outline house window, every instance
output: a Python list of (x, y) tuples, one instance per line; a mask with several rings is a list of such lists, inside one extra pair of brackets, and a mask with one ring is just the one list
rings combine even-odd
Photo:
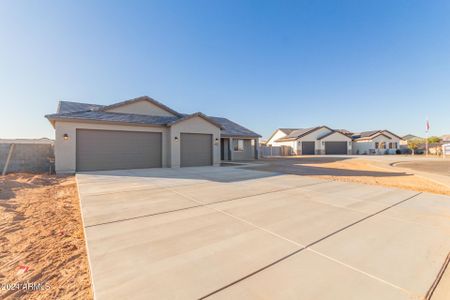
[(380, 149), (386, 149), (386, 145), (385, 142), (380, 142), (380, 146), (379, 144)]
[(398, 147), (398, 145), (396, 141), (394, 144), (393, 142), (394, 147), (392, 148), (397, 149)]
[(379, 149), (379, 143), (377, 142), (375, 142), (375, 149)]
[(239, 140), (235, 140), (234, 147), (234, 151), (244, 151), (244, 140), (240, 139)]
[(389, 142), (389, 149), (393, 149), (393, 143), (391, 142)]

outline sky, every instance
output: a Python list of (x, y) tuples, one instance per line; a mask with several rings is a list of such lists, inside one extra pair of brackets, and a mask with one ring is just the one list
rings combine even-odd
[(189, 113), (200, 111), (208, 115), (226, 117), (266, 137), (279, 127), (301, 128), (321, 125), (358, 132), (366, 130), (387, 129), (401, 135), (412, 133), (424, 137), (426, 118), (430, 120), (430, 135), (450, 134), (450, 1), (382, 1), (378, 0), (352, 1), (214, 1), (32, 1), (2, 0), (0, 6), (0, 138), (27, 138), (54, 137), (53, 127), (43, 116), (55, 112), (59, 100), (106, 104), (147, 95), (180, 112)]

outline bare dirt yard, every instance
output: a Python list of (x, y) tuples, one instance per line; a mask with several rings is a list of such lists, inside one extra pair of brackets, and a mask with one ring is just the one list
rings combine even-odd
[[(58, 176), (27, 174), (12, 174), (0, 178), (0, 290), (0, 299), (92, 299), (90, 279), (78, 199), (76, 183), (73, 176), (64, 177)], [(28, 284), (28, 290), (24, 288), (23, 284)]]
[(328, 157), (307, 156), (303, 157), (273, 158), (261, 160), (264, 164), (259, 166), (251, 167), (257, 170), (277, 171), (277, 172), (309, 176), (331, 180), (341, 181), (384, 186), (424, 192), (450, 195), (450, 188), (421, 176), (414, 175), (413, 173), (386, 167), (372, 159), (366, 159), (358, 157)]

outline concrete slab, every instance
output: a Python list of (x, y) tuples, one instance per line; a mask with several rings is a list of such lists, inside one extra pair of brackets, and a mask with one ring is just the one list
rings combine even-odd
[(363, 271), (374, 275), (423, 297), (432, 284), (441, 267), (450, 249), (450, 235), (444, 229), (432, 228), (410, 222), (403, 222), (377, 215), (322, 241), (311, 248), (343, 262), (353, 266)]
[(84, 222), (85, 226), (91, 226), (111, 222), (152, 215), (181, 209), (189, 207), (198, 206), (198, 204), (180, 195), (163, 188), (158, 188), (154, 189), (143, 189), (93, 195), (86, 195), (81, 198), (81, 206), (84, 218)]
[(337, 207), (322, 203), (305, 200), (305, 195), (298, 190), (296, 195), (294, 191), (283, 191), (281, 192), (268, 194), (213, 205), (214, 209), (219, 209), (280, 235), (302, 245), (307, 245), (331, 233), (368, 215), (367, 213), (359, 212)]
[(241, 277), (293, 251), (295, 246), (264, 232), (229, 217), (206, 208), (198, 208), (181, 212), (124, 222), (92, 227), (86, 229), (92, 273), (95, 289), (96, 299), (168, 299), (197, 299), (212, 290), (219, 288), (238, 277)]
[(356, 300), (381, 300), (396, 300), (411, 299), (408, 294), (353, 270), (306, 250), (281, 262), (276, 265), (211, 296), (207, 299), (310, 299), (333, 300), (337, 299)]
[[(433, 281), (450, 248), (450, 209), (448, 197), (423, 194), (347, 228), (351, 224), (416, 194), (416, 192), (339, 182), (330, 182), (308, 177), (247, 170), (233, 167), (204, 167), (195, 168), (110, 171), (77, 175), (94, 289), (96, 299), (189, 299), (202, 297), (238, 281), (211, 297), (247, 299), (403, 299), (411, 293), (422, 298)], [(304, 245), (319, 240), (311, 249), (305, 249), (291, 256)]]

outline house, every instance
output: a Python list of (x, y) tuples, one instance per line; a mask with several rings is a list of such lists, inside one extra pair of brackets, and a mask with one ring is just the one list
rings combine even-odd
[(355, 133), (352, 135), (353, 143), (353, 154), (395, 154), (400, 147), (400, 143), (402, 140), (402, 138), (387, 130), (373, 130), (359, 133)]
[(169, 167), (173, 168), (195, 166), (219, 165), (221, 161), (249, 160), (258, 158), (258, 140), (260, 135), (244, 127), (225, 118), (208, 116), (200, 112), (192, 114), (182, 114), (147, 96), (145, 96), (104, 106), (95, 104), (61, 101), (58, 106), (57, 113), (45, 115), (55, 129), (55, 168), (57, 173), (70, 173), (81, 171)]
[(305, 128), (279, 128), (270, 136), (267, 142), (267, 146), (272, 147), (279, 147), (291, 149), (289, 155), (303, 155), (326, 154), (351, 154), (352, 148), (352, 138), (342, 131), (332, 129), (326, 126), (315, 126), (317, 127)]

